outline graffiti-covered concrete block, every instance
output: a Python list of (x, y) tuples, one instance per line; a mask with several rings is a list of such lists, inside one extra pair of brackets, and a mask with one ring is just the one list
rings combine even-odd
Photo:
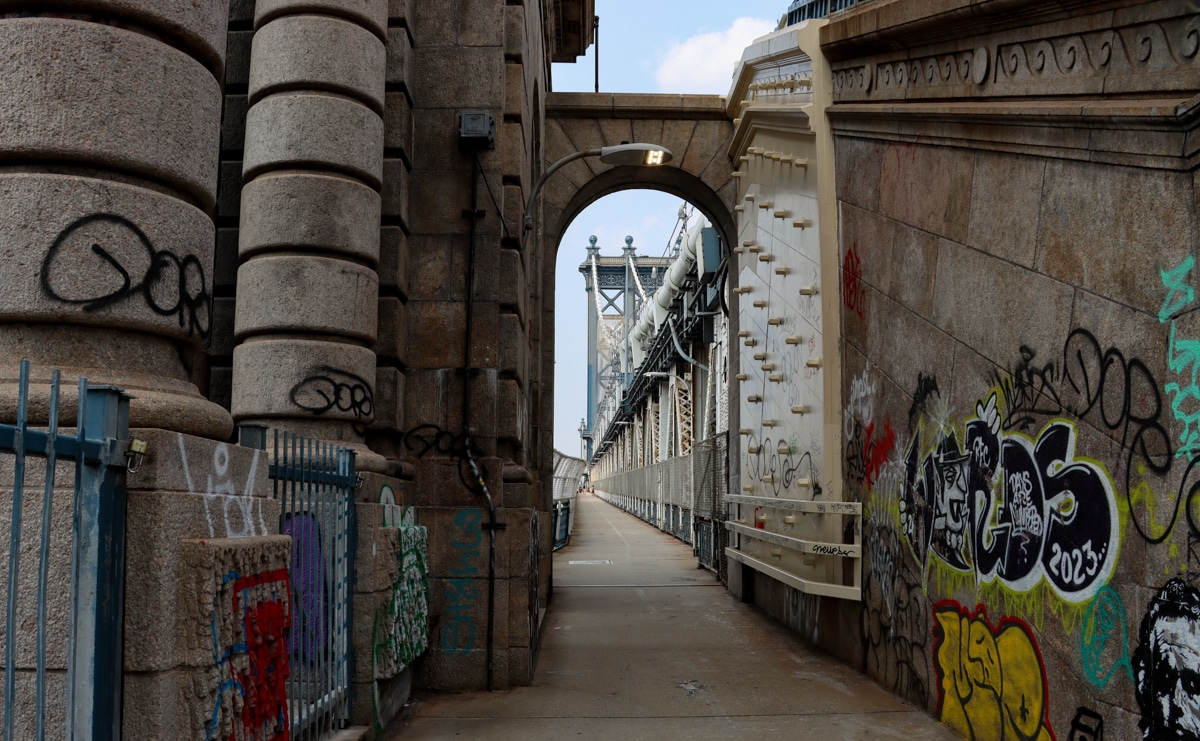
[(397, 555), (396, 577), (382, 606), (376, 611), (372, 634), (374, 679), (383, 680), (394, 678), (424, 652), (427, 646), (429, 627), (429, 592), (427, 559), (428, 531), (422, 526), (404, 525), (397, 529), (400, 545)]
[(288, 569), (293, 539), (277, 535), (234, 539), (186, 540), (181, 547), (180, 599), (190, 619), (179, 626), (179, 637), (189, 656), (208, 662), (195, 668), (208, 682), (181, 716), (189, 719), (189, 729), (180, 738), (231, 738), (244, 736), (264, 739), (288, 737), (288, 703), (285, 684), (289, 674), (287, 641), (292, 619), (291, 591)]
[(401, 538), (399, 529), (392, 527), (359, 527), (357, 542), (358, 548), (356, 558), (356, 591), (366, 593), (375, 592), (390, 588), (396, 582)]
[(180, 544), (183, 540), (201, 538), (231, 539), (261, 537), (278, 533), (279, 503), (274, 499), (252, 498), (243, 510), (243, 501), (231, 494), (219, 497), (171, 492), (130, 491), (128, 498), (127, 572), (126, 581), (126, 669), (132, 671), (165, 670), (183, 664), (194, 664), (197, 659), (180, 655), (175, 638), (177, 620), (188, 621), (184, 605), (178, 602), (178, 583), (182, 573)]

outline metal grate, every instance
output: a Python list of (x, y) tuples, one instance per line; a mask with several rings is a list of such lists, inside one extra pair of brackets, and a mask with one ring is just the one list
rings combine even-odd
[(354, 542), (353, 492), (357, 484), (353, 451), (275, 430), (273, 463), (270, 467), (274, 498), (281, 503), (280, 532), (294, 538), (289, 576), (292, 584), (293, 621), (288, 641), (290, 674), (287, 685), (292, 740), (317, 739), (348, 724), (350, 711), (349, 694), (352, 673), (351, 606)]
[[(0, 425), (0, 480), (12, 496), (0, 500), (0, 518), (9, 521), (10, 551), (3, 577), (7, 592), (3, 611), (4, 675), (3, 739), (84, 738), (119, 738), (122, 678), (125, 533), (125, 501), (121, 477), (127, 461), (129, 397), (116, 387), (89, 387), (86, 379), (79, 379), (75, 435), (59, 435), (60, 375), (53, 370), (48, 395), (48, 427), (44, 430), (29, 427), (30, 363), (20, 362), (16, 426)], [(62, 653), (61, 635), (55, 637), (53, 654), (65, 653), (65, 704), (47, 708), (48, 680), (60, 689), (48, 691), (60, 699), (63, 671), (47, 669), (48, 614), (65, 601), (62, 595), (48, 593), (50, 576), (70, 571), (69, 616), (66, 650)], [(36, 590), (23, 588), (28, 564), (22, 564), (22, 553), (37, 553)], [(73, 512), (71, 533), (51, 533), (51, 524), (61, 507)], [(60, 474), (69, 473), (75, 500), (54, 497)], [(34, 617), (34, 636), (29, 636), (28, 618)], [(26, 496), (33, 507), (25, 513)]]
[(728, 437), (726, 433), (722, 433), (697, 443), (692, 458), (694, 487), (696, 500), (695, 513), (697, 517), (714, 520), (723, 520), (725, 516), (725, 495), (728, 477)]

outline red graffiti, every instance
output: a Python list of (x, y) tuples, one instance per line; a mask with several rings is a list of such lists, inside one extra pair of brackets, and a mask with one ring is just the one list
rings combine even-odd
[[(270, 738), (276, 741), (289, 741), (290, 731), (286, 683), (290, 673), (286, 638), (291, 625), (289, 598), (290, 587), (287, 569), (281, 569), (239, 578), (234, 582), (233, 609), (235, 620), (240, 618), (248, 660), (244, 668), (236, 671), (236, 680), (243, 693), (240, 729), (236, 724), (229, 741), (250, 738)], [(246, 591), (260, 585), (273, 585), (273, 599), (262, 599), (251, 604), (251, 598)], [(244, 611), (239, 607), (246, 594)]]
[(857, 252), (856, 243), (846, 252), (843, 262), (842, 287), (844, 307), (858, 314), (859, 319), (863, 318), (865, 298), (865, 286), (862, 281), (862, 264)]
[(866, 439), (863, 454), (867, 489), (871, 489), (877, 476), (887, 462), (895, 446), (896, 437), (889, 419), (885, 420), (881, 435), (877, 439), (875, 435), (876, 430), (874, 422), (868, 424), (865, 434)]

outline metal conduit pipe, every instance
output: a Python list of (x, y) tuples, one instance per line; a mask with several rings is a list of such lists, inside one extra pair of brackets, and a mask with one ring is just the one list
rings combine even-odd
[(663, 282), (639, 318), (631, 336), (633, 347), (635, 366), (640, 364), (644, 358), (644, 345), (657, 331), (669, 315), (670, 307), (681, 290), (687, 275), (695, 264), (702, 237), (703, 229), (709, 224), (702, 220), (689, 230), (679, 256), (668, 269)]

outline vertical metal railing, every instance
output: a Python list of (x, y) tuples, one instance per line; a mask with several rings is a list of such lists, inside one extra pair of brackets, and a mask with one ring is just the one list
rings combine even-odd
[[(123, 639), (125, 496), (121, 486), (128, 440), (128, 397), (116, 387), (89, 387), (86, 378), (79, 379), (76, 430), (74, 435), (59, 434), (61, 399), (59, 370), (51, 371), (46, 429), (30, 428), (30, 363), (20, 362), (16, 425), (0, 425), (0, 454), (12, 459), (9, 554), (6, 567), (3, 736), (5, 740), (59, 738), (87, 740), (120, 738)], [(75, 465), (70, 562), (70, 604), (65, 671), (65, 706), (50, 719), (47, 715), (47, 657), (48, 589), (52, 573), (66, 571), (65, 555), (51, 550), (55, 490), (61, 461), (70, 461)], [(44, 466), (40, 527), (36, 532), (37, 572), (33, 666), (18, 645), (26, 631), (18, 629), (18, 616), (29, 608), (22, 605), (21, 552), (35, 532), (24, 532), (26, 481), (40, 466)], [(34, 668), (32, 718), (28, 717), (29, 702), (18, 703), (19, 678), (23, 684), (30, 668)], [(30, 468), (30, 457), (43, 461)]]
[(281, 504), (280, 532), (293, 538), (290, 572), (292, 587), (292, 626), (289, 638), (289, 665), (288, 692), (290, 716), (290, 738), (296, 741), (319, 738), (345, 726), (349, 720), (352, 669), (351, 598), (353, 589), (355, 536), (353, 494), (357, 481), (352, 450), (275, 430), (273, 463), (270, 468), (274, 496)]

